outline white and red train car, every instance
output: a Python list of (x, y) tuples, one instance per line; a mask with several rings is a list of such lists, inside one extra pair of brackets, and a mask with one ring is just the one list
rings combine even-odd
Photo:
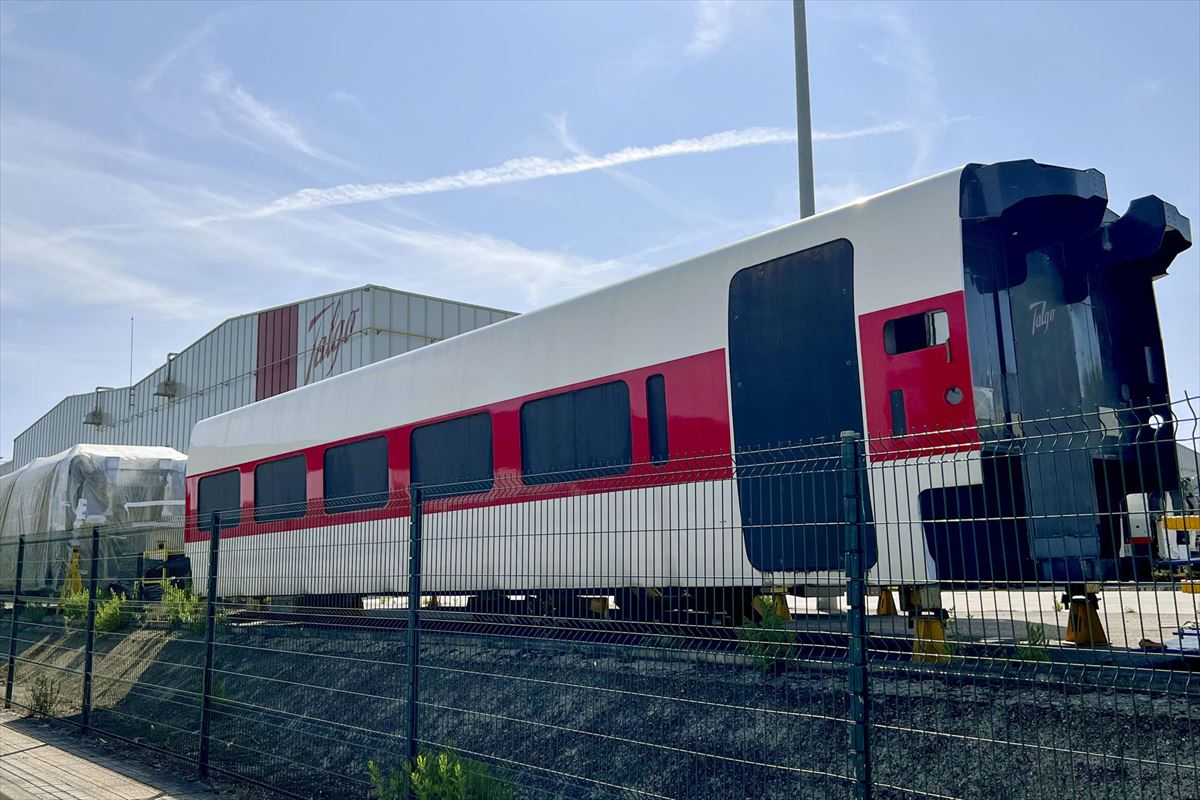
[[(1138, 199), (1122, 217), (1108, 210), (1103, 174), (1020, 161), (958, 168), (620, 283), (202, 421), (193, 430), (188, 465), (186, 546), (196, 574), (205, 573), (211, 513), (222, 511), (220, 595), (359, 595), (407, 591), (405, 549), (378, 521), (407, 536), (407, 488), (459, 482), (425, 504), (423, 586), (428, 593), (818, 584), (841, 570), (839, 477), (762, 469), (765, 463), (797, 457), (773, 445), (833, 439), (847, 429), (866, 433), (874, 582), (915, 585), (951, 581), (1094, 580), (1112, 573), (1118, 550), (1101, 523), (1123, 492), (1170, 493), (1178, 482), (1168, 425), (1151, 451), (1115, 439), (1085, 459), (1060, 459), (1031, 470), (1024, 454), (1005, 445), (1030, 420), (1049, 415), (1125, 413), (1147, 417), (1169, 400), (1152, 283), (1191, 241), (1188, 220), (1156, 197)], [(1105, 487), (1114, 472), (1146, 476), (1139, 486)], [(771, 492), (754, 490), (764, 474), (773, 474)], [(1087, 491), (1061, 491), (1068, 478)]]

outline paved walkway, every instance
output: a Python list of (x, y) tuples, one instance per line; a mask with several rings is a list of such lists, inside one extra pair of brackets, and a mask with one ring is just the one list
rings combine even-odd
[(0, 712), (0, 800), (217, 800), (218, 795), (202, 785), (154, 772), (148, 768), (114, 758), (89, 745), (86, 740), (60, 727), (21, 718), (9, 712)]

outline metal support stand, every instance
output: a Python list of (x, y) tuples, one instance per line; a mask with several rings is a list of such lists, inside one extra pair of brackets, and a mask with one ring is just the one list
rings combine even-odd
[(209, 772), (211, 725), (211, 706), (213, 682), (214, 647), (216, 616), (216, 601), (220, 536), (220, 515), (214, 511), (210, 535), (206, 608), (205, 645), (205, 655), (202, 684), (200, 735), (198, 762), (199, 776), (207, 779)]
[(407, 635), (408, 692), (406, 702), (407, 720), (407, 758), (410, 764), (415, 764), (419, 749), (418, 731), (419, 725), (419, 680), (420, 634), (421, 576), (422, 513), (422, 493), (419, 486), (410, 486), (409, 580)]
[(95, 623), (97, 599), (97, 585), (99, 566), (99, 545), (100, 529), (94, 526), (92, 530), (88, 586), (87, 633), (84, 666), (81, 708), (81, 717), (82, 729), (85, 734), (89, 731), (92, 702), (94, 650), (95, 644)]
[(21, 608), (20, 591), (22, 582), (25, 545), (25, 538), (22, 534), (18, 539), (18, 547), (12, 603), (12, 610), (8, 648), (7, 674), (5, 686), (4, 709), (11, 709), (15, 672), (16, 648), (16, 635)]
[(872, 793), (870, 738), (870, 704), (867, 655), (868, 637), (866, 614), (866, 570), (864, 562), (866, 527), (862, 521), (861, 497), (862, 441), (856, 432), (843, 432), (841, 436), (841, 450), (840, 467), (842, 474), (843, 513), (845, 536), (845, 568), (847, 579), (848, 615), (847, 681), (853, 725), (852, 732), (852, 759), (855, 775), (853, 797), (859, 800), (870, 800)]
[(1080, 591), (1070, 588), (1063, 599), (1068, 602), (1069, 611), (1065, 641), (1072, 643), (1079, 647), (1088, 647), (1103, 646), (1109, 643), (1098, 614), (1099, 599), (1097, 591), (1092, 591), (1090, 586)]

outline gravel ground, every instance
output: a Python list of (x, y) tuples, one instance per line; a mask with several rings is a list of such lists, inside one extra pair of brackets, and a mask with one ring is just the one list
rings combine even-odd
[[(661, 637), (633, 646), (425, 633), (422, 646), (420, 729), (426, 748), (451, 747), (487, 763), (523, 797), (844, 798), (850, 796), (849, 713), (843, 668), (826, 662), (798, 663), (784, 673), (765, 674), (735, 655), (682, 653)], [(1067, 679), (1038, 663), (972, 672), (963, 664), (921, 666), (893, 660), (871, 668), (873, 768), (878, 797), (941, 796), (968, 798), (1152, 798), (1200, 800), (1200, 681), (1195, 673), (1103, 668), (1077, 670)], [(407, 670), (404, 632), (228, 624), (220, 626), (215, 663), (212, 765), (311, 798), (367, 797), (366, 761), (396, 766), (403, 761)], [(197, 751), (203, 644), (190, 632), (151, 628), (97, 636), (94, 724), (101, 736), (119, 735), (194, 758)], [(77, 715), (84, 636), (66, 632), (51, 618), (22, 655), (46, 666), (20, 666), (16, 700), (26, 705), (35, 671), (54, 674), (63, 688), (58, 716)]]

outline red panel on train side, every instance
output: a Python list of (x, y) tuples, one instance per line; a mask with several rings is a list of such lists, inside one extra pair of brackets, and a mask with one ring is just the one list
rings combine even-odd
[(978, 443), (975, 414), (963, 292), (954, 292), (859, 316), (867, 429), (870, 440), (870, 453), (874, 460), (904, 458), (944, 451), (947, 444), (954, 450), (969, 449)]
[(256, 373), (256, 400), (261, 400), (294, 389), (297, 382), (298, 305), (284, 307), (258, 313), (258, 327)]
[[(236, 466), (242, 473), (241, 523), (222, 531), (223, 538), (408, 516), (407, 490), (410, 478), (409, 438), (414, 427), (486, 411), (492, 418), (495, 485), (490, 492), (426, 501), (426, 513), (535, 501), (584, 494), (631, 490), (654, 486), (729, 479), (732, 474), (727, 368), (724, 349), (713, 351), (597, 378), (380, 431), (365, 432), (349, 439), (333, 441), (300, 451), (307, 456), (308, 512), (305, 517), (260, 523), (253, 521), (253, 472), (257, 465), (295, 455), (293, 451)], [(622, 379), (629, 385), (633, 463), (627, 473), (598, 479), (525, 486), (521, 481), (520, 408), (528, 401), (608, 382)], [(394, 498), (384, 507), (332, 514), (324, 513), (323, 454), (329, 447), (382, 434), (389, 440), (389, 489)], [(670, 462), (656, 465), (651, 460), (646, 379), (659, 373), (664, 376)], [(187, 509), (190, 518), (185, 529), (185, 541), (192, 542), (208, 539), (196, 526), (198, 480), (205, 475), (195, 474), (186, 479)]]

